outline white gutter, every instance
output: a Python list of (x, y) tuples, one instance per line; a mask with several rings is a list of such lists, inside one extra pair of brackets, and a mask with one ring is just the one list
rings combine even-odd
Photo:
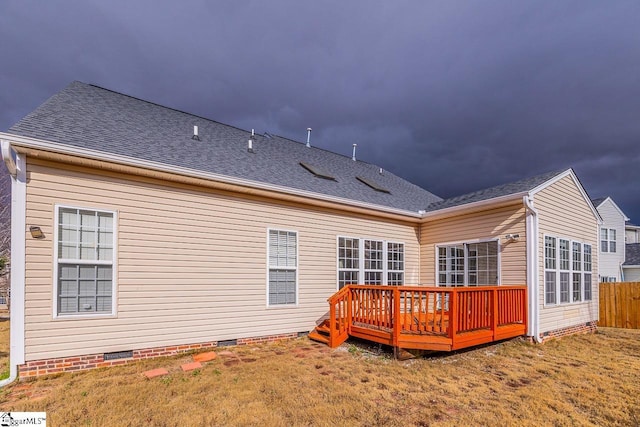
[(475, 202), (455, 206), (427, 212), (422, 215), (422, 218), (427, 219), (434, 219), (443, 216), (457, 215), (467, 211), (471, 211), (490, 206), (495, 206), (513, 201), (520, 200), (523, 196), (525, 197), (530, 193), (526, 192), (521, 192), (503, 196), (491, 198)]
[(309, 198), (328, 202), (416, 218), (422, 218), (422, 213), (404, 210), (333, 196), (326, 195), (288, 187), (224, 175), (199, 171), (193, 169), (165, 164), (158, 162), (146, 160), (94, 150), (63, 145), (42, 140), (4, 133), (0, 133), (0, 137), (11, 139), (11, 143), (15, 146), (37, 149), (58, 153), (82, 157), (100, 161), (104, 161), (122, 164), (130, 166), (165, 172), (247, 187), (287, 194)]
[(525, 195), (522, 199), (527, 211), (526, 220), (526, 242), (527, 248), (526, 253), (527, 275), (527, 283), (529, 306), (529, 312), (528, 321), (530, 334), (536, 342), (541, 343), (542, 341), (539, 336), (539, 324), (540, 314), (538, 297), (539, 285), (539, 272), (538, 253), (539, 247), (538, 213), (533, 204), (533, 195)]
[(24, 155), (14, 151), (8, 141), (1, 141), (3, 159), (12, 176), (11, 221), (11, 298), (10, 321), (10, 377), (0, 382), (0, 387), (12, 383), (18, 376), (18, 365), (24, 364), (25, 358), (24, 338), (25, 334), (25, 254), (26, 232), (26, 159)]

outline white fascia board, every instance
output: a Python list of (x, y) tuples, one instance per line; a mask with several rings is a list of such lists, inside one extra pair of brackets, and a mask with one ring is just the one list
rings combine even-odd
[(114, 163), (203, 179), (286, 194), (350, 206), (420, 219), (422, 215), (418, 212), (397, 209), (349, 199), (321, 194), (282, 186), (207, 172), (151, 161), (99, 151), (65, 145), (43, 140), (4, 133), (0, 133), (0, 138), (9, 139), (14, 146), (36, 149)]
[(570, 176), (579, 190), (583, 198), (590, 208), (594, 216), (597, 220), (599, 225), (603, 224), (603, 220), (593, 203), (587, 194), (584, 188), (577, 177), (573, 169), (570, 168), (565, 171), (560, 173), (554, 177), (534, 188), (529, 191), (529, 195), (532, 197), (537, 193), (546, 188), (554, 184), (567, 176)]
[(607, 197), (599, 206), (600, 206), (606, 202), (608, 200), (619, 213), (624, 219), (624, 221), (628, 221), (630, 220), (619, 207), (613, 200), (611, 197)]
[(464, 204), (433, 211), (429, 211), (423, 214), (423, 218), (428, 219), (432, 219), (444, 216), (456, 215), (465, 213), (467, 211), (473, 211), (494, 205), (500, 205), (509, 202), (522, 200), (522, 197), (529, 194), (526, 192), (521, 192), (488, 199)]
[(16, 163), (17, 159), (17, 153), (13, 150), (9, 141), (7, 140), (0, 140), (0, 152), (4, 163), (7, 169), (12, 177), (16, 177), (17, 171), (17, 167)]

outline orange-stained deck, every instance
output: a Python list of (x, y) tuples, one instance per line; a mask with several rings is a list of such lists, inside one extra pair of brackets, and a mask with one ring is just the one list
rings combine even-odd
[(452, 288), (440, 287), (348, 285), (329, 298), (330, 310), (329, 319), (309, 334), (310, 338), (327, 343), (331, 347), (337, 347), (350, 336), (391, 346), (395, 348), (450, 351), (527, 334), (527, 297), (526, 286), (497, 286)]

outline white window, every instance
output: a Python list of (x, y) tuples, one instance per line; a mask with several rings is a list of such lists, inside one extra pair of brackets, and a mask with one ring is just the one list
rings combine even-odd
[(607, 252), (614, 253), (617, 251), (616, 242), (616, 229), (601, 228), (601, 252)]
[(438, 286), (472, 286), (497, 285), (499, 272), (498, 259), (498, 240), (473, 243), (464, 243), (437, 247), (438, 259)]
[(295, 305), (297, 301), (297, 233), (292, 231), (273, 230), (269, 230), (268, 235), (268, 264), (269, 268), (268, 287), (268, 305)]
[(115, 250), (115, 212), (110, 212), (58, 206), (56, 209), (55, 256), (55, 287), (56, 303), (55, 315), (70, 315), (92, 313), (106, 313), (110, 314), (114, 312), (114, 269), (113, 262)]
[(583, 268), (584, 274), (584, 301), (592, 301), (592, 258), (591, 245), (584, 244), (584, 255), (583, 262), (584, 264)]
[(545, 236), (545, 285), (545, 304), (549, 305), (573, 303), (592, 300), (592, 247), (588, 244), (550, 236)]
[(341, 289), (346, 285), (359, 283), (360, 258), (359, 253), (359, 239), (339, 237), (338, 242), (338, 288)]
[(557, 288), (556, 284), (557, 270), (557, 261), (556, 238), (548, 236), (545, 236), (545, 304), (555, 304), (557, 300)]
[(388, 260), (387, 265), (387, 283), (390, 285), (402, 285), (404, 282), (404, 244), (400, 243), (387, 243), (387, 256)]
[(404, 244), (379, 240), (342, 237), (338, 237), (338, 289), (350, 284), (387, 285), (404, 285)]

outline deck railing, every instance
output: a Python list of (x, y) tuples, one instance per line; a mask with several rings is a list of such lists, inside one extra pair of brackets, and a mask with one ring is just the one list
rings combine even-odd
[(525, 286), (496, 286), (455, 288), (439, 287), (350, 285), (344, 287), (329, 300), (330, 306), (331, 333), (335, 338), (330, 345), (334, 346), (345, 340), (351, 334), (402, 348), (431, 348), (456, 349), (526, 333), (527, 309)]

